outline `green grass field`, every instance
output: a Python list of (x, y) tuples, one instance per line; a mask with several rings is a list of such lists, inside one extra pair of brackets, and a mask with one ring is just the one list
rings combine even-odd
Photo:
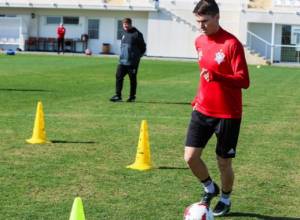
[[(183, 148), (187, 126), (190, 118), (191, 108), (188, 103), (192, 100), (197, 88), (199, 73), (196, 63), (190, 62), (142, 60), (139, 73), (137, 103), (112, 103), (107, 100), (114, 94), (116, 58), (65, 56), (26, 55), (8, 56), (0, 55), (0, 192), (0, 219), (6, 220), (33, 219), (68, 220), (74, 198), (79, 195), (82, 199), (87, 220), (101, 219), (156, 220), (173, 220), (182, 219), (184, 208), (198, 200), (202, 190), (183, 160)], [(232, 202), (233, 202), (231, 215), (219, 219), (231, 220), (268, 219), (300, 220), (300, 122), (300, 68), (269, 67), (264, 66), (259, 69), (250, 65), (251, 87), (244, 91), (244, 115), (239, 142), (237, 158), (233, 161), (236, 177)], [(144, 118), (148, 121), (152, 159), (154, 170), (143, 172), (126, 169), (134, 160), (138, 142), (140, 123)], [(25, 139), (31, 138), (37, 102), (43, 102), (48, 139), (56, 143), (41, 145), (26, 144)], [(219, 183), (219, 178), (214, 153), (215, 137), (207, 145), (204, 157), (213, 178)], [(123, 98), (127, 98), (129, 87), (128, 77), (125, 79)]]

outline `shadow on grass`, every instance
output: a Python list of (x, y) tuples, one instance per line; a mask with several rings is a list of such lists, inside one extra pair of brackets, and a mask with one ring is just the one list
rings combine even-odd
[(136, 101), (136, 103), (140, 103), (151, 104), (164, 104), (179, 105), (191, 105), (191, 103), (187, 102), (176, 102), (160, 101)]
[(28, 92), (51, 92), (51, 90), (36, 89), (18, 89), (4, 88), (0, 88), (0, 91), (13, 91)]
[(185, 170), (189, 168), (185, 167), (171, 167), (163, 166), (159, 166), (158, 169), (178, 169), (181, 170), (179, 169)]
[(68, 143), (77, 144), (94, 144), (98, 142), (90, 141), (73, 141), (59, 140), (51, 140), (52, 143), (65, 143), (70, 144)]
[(238, 218), (248, 217), (248, 218), (250, 217), (261, 220), (300, 220), (300, 218), (292, 217), (277, 217), (269, 216), (253, 213), (247, 213), (237, 212), (234, 212), (230, 213), (223, 217), (240, 217)]

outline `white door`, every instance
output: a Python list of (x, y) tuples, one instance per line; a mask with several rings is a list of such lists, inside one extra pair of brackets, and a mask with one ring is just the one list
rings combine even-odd
[(94, 18), (92, 19), (88, 19), (88, 37), (89, 35), (88, 48), (90, 48), (91, 49), (93, 53), (100, 53), (102, 49), (100, 43), (100, 32), (99, 34), (100, 28), (100, 19), (98, 18)]

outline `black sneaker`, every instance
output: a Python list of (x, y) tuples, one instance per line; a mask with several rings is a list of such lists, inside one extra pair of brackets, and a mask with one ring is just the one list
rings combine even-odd
[(127, 102), (135, 102), (135, 99), (137, 98), (133, 97), (129, 97), (127, 100)]
[(204, 193), (200, 202), (202, 204), (207, 205), (205, 206), (210, 207), (210, 203), (213, 198), (214, 197), (215, 197), (219, 194), (220, 190), (218, 186), (215, 182), (213, 182), (215, 190), (214, 193), (210, 193), (204, 192)]
[(123, 101), (122, 100), (122, 98), (120, 96), (116, 95), (114, 96), (111, 98), (110, 97), (110, 101), (115, 102)]
[(220, 201), (216, 204), (216, 205), (213, 211), (213, 215), (216, 216), (222, 216), (228, 213), (229, 213), (231, 205), (231, 203), (228, 205), (227, 205), (224, 203)]

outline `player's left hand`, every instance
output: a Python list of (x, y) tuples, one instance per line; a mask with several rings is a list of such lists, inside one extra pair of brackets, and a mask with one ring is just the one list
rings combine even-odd
[(200, 74), (202, 76), (203, 76), (206, 81), (209, 82), (211, 81), (210, 72), (206, 69), (203, 68)]

